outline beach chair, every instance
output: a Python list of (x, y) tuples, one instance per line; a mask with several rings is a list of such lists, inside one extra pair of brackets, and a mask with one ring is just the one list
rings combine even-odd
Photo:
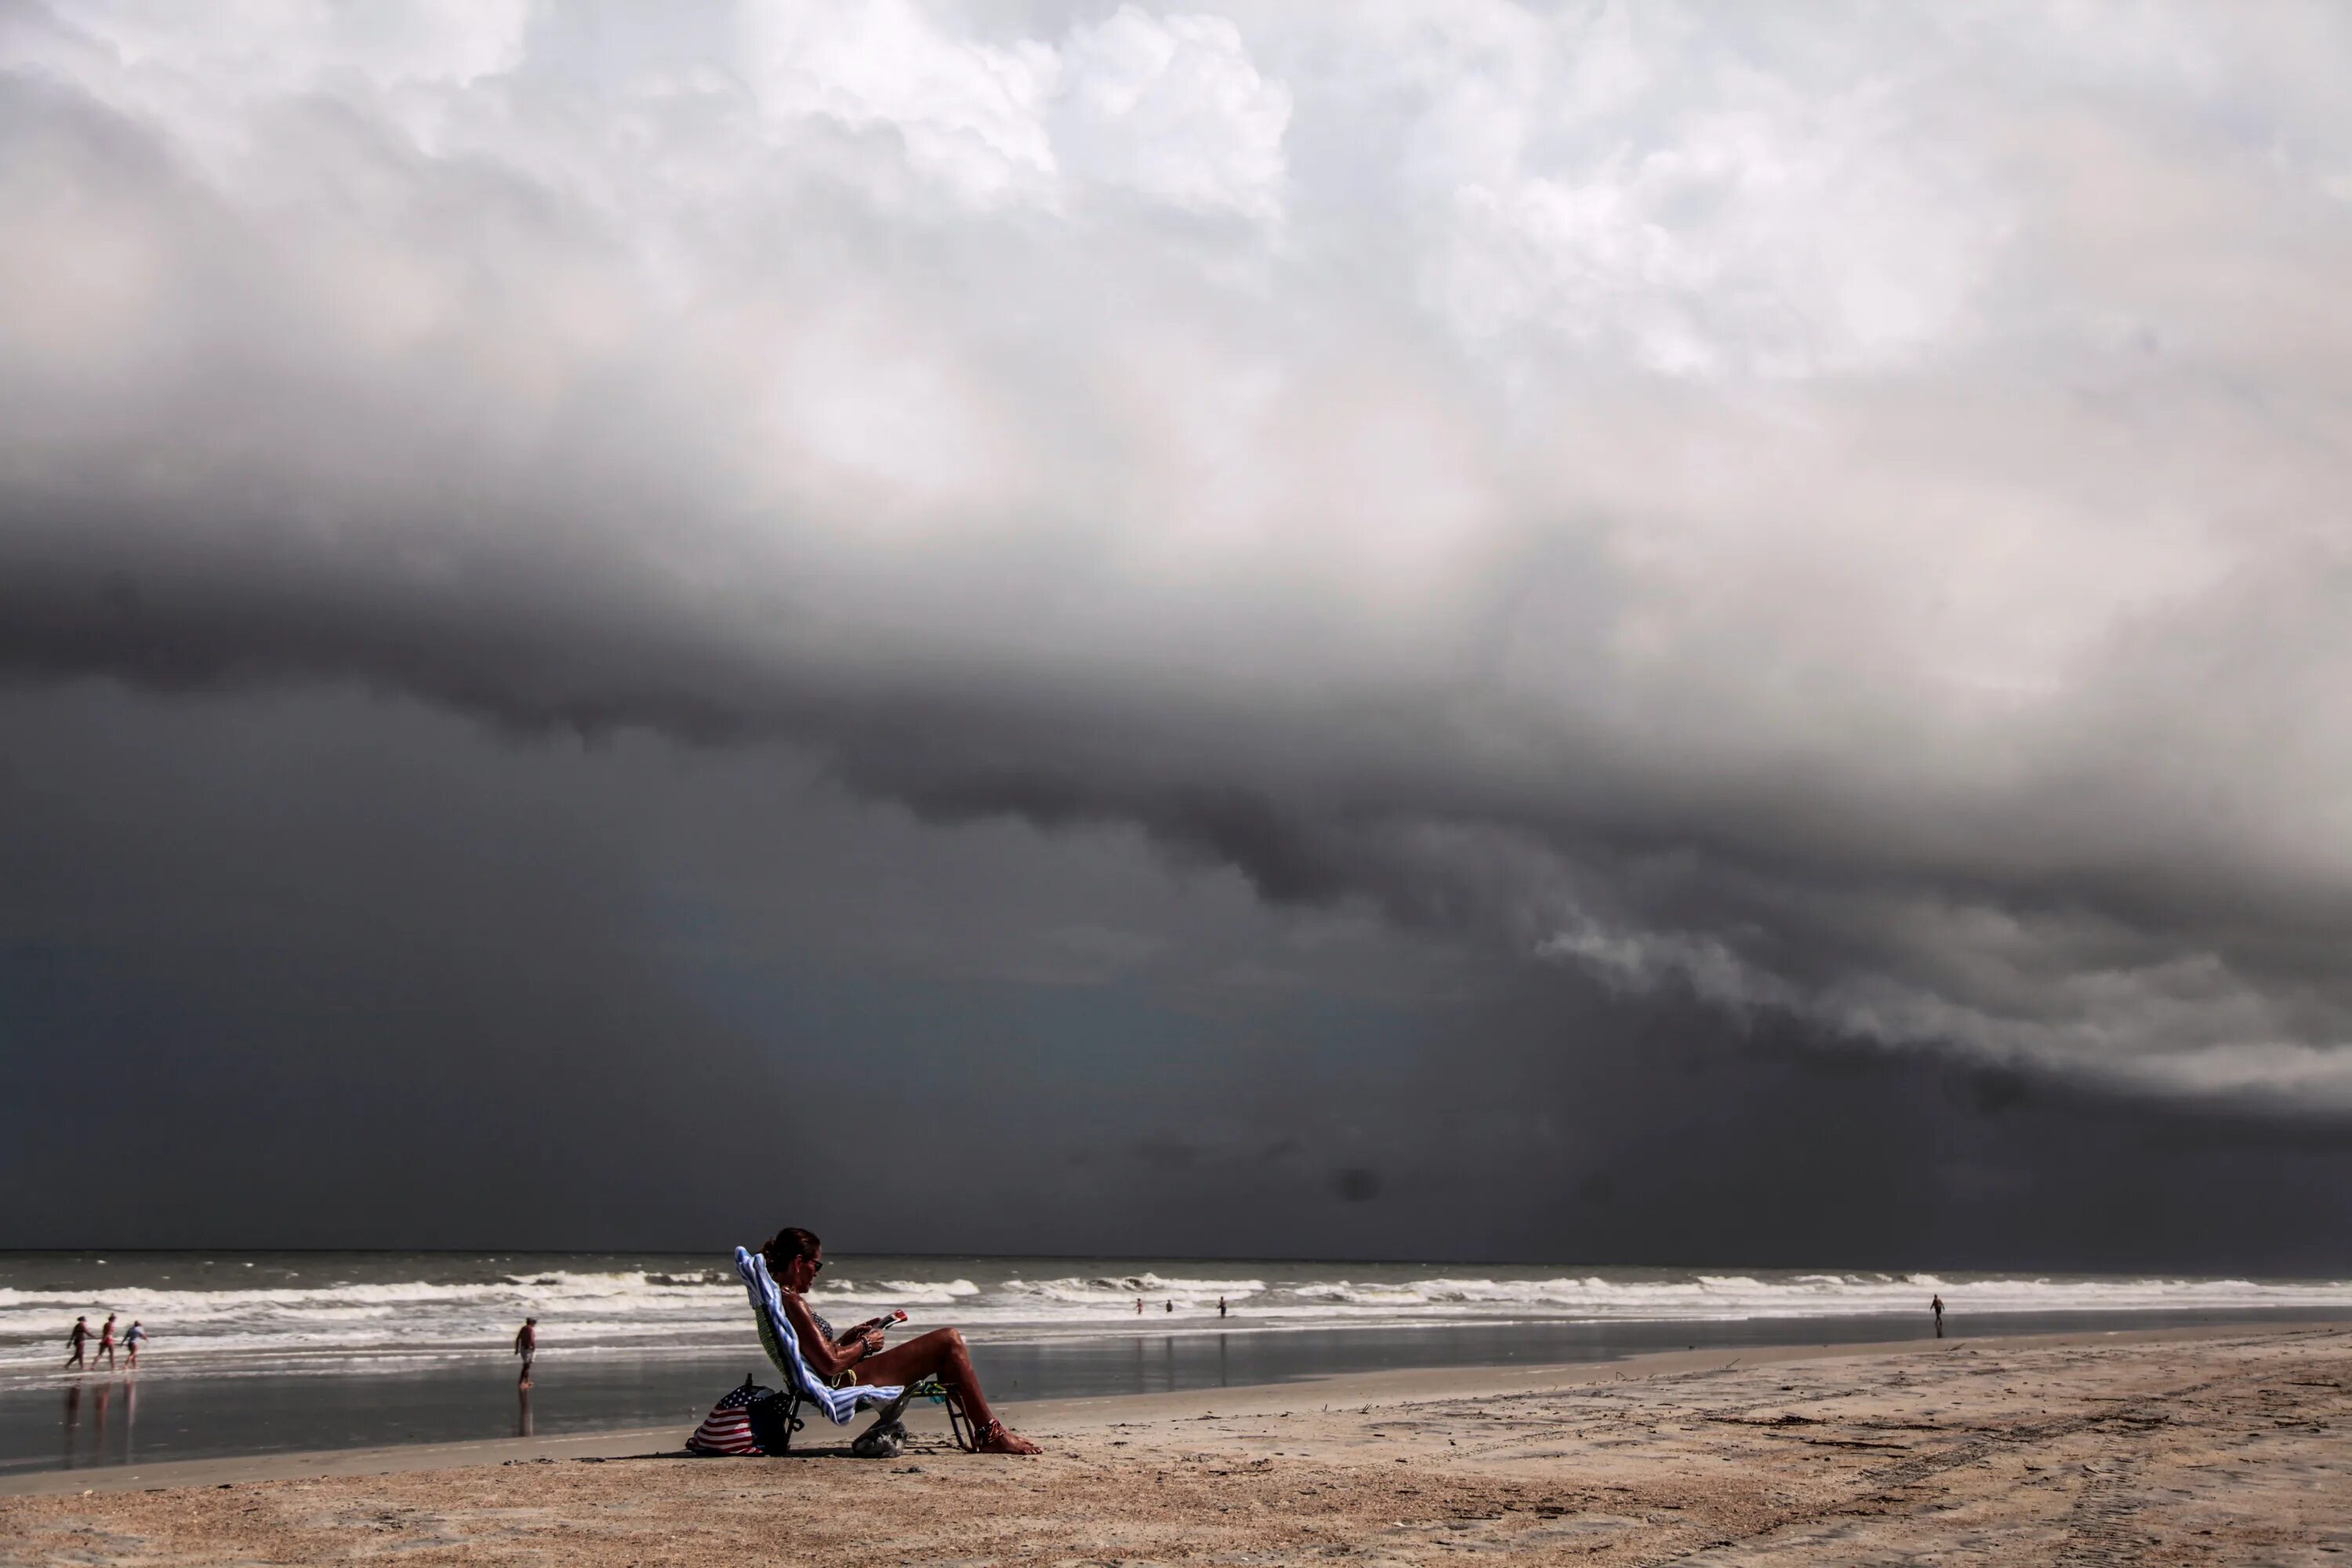
[(944, 1407), (952, 1437), (959, 1448), (967, 1453), (978, 1453), (979, 1428), (964, 1409), (954, 1389), (943, 1384), (936, 1376), (927, 1376), (908, 1391), (912, 1395), (925, 1397)]
[(805, 1426), (800, 1414), (803, 1405), (814, 1405), (836, 1426), (846, 1426), (860, 1408), (874, 1408), (877, 1416), (872, 1426), (853, 1444), (853, 1450), (867, 1458), (894, 1456), (906, 1438), (901, 1419), (905, 1407), (915, 1398), (927, 1397), (946, 1406), (953, 1438), (964, 1451), (975, 1451), (979, 1434), (952, 1392), (930, 1377), (909, 1386), (850, 1384), (837, 1388), (817, 1376), (807, 1363), (792, 1324), (783, 1310), (781, 1293), (761, 1256), (739, 1247), (735, 1254), (736, 1269), (750, 1296), (762, 1347), (782, 1379), (783, 1413), (771, 1453), (788, 1452), (792, 1436)]

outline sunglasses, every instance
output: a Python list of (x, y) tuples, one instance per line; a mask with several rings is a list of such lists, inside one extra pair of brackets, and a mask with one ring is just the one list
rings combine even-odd
[(815, 1259), (811, 1262), (811, 1274), (821, 1272), (825, 1266), (824, 1259)]

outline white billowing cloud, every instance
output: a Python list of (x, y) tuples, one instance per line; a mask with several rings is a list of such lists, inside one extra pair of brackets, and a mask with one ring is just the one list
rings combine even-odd
[(1778, 84), (1761, 83), (1727, 95), (1737, 100), (1753, 90), (1767, 102), (1729, 104), (1678, 126), (1664, 145), (1592, 148), (1584, 165), (1538, 173), (1523, 167), (1456, 189), (1454, 243), (1432, 282), (1445, 308), (1469, 334), (1493, 338), (1540, 327), (1583, 345), (1612, 346), (1643, 367), (1674, 374), (1733, 370), (1796, 376), (1825, 370), (1877, 368), (1953, 342), (2002, 225), (1999, 209), (1963, 188), (1967, 177), (1880, 145), (1892, 115), (1877, 89), (1825, 105), (1800, 100)]
[(2349, 22), (2332, 6), (1802, 7), (1426, 5), (984, 8), (751, 1), (678, 18), (586, 7), (16, 7), (0, 26), (0, 658), (46, 670), (119, 668), (182, 646), (82, 610), (127, 573), (221, 668), (355, 675), (502, 713), (622, 714), (698, 733), (778, 729), (859, 757), (880, 789), (1063, 821), (1126, 817), (1298, 897), (1364, 896), (1402, 917), (1490, 928), (1626, 986), (1675, 986), (1885, 1044), (1944, 1043), (2198, 1089), (2330, 1084), (2352, 1038), (2352, 994), (2316, 957), (2352, 934), (2352, 456)]
[(1279, 216), (1285, 167), (1283, 142), (1292, 106), (1286, 88), (1258, 71), (1234, 22), (1223, 16), (1186, 13), (1158, 17), (1128, 4), (1095, 26), (1074, 28), (1065, 58), (1066, 79), (1055, 137), (1067, 168), (1176, 207), (1270, 220)]
[(231, 0), (202, 7), (200, 15), (167, 0), (96, 0), (73, 15), (131, 66), (227, 73), (241, 84), (260, 81), (296, 91), (338, 77), (380, 84), (408, 80), (467, 82), (512, 69), (522, 58), (530, 16), (529, 0), (419, 0), (395, 6), (352, 4), (349, 0)]
[(1269, 219), (1278, 216), (1287, 93), (1256, 70), (1235, 24), (1223, 16), (1180, 13), (1159, 16), (1128, 5), (1096, 23), (1076, 23), (1061, 39), (1025, 38), (995, 45), (959, 34), (907, 0), (844, 6), (810, 0), (746, 0), (740, 10), (747, 76), (778, 136), (790, 138), (797, 122), (821, 115), (857, 131), (877, 126), (903, 140), (907, 159), (967, 203), (1063, 203), (1065, 176), (1128, 191), (1176, 207)]
[[(1611, 4), (1540, 11), (1505, 5), (1381, 9), (1371, 20), (1362, 68), (1388, 102), (1408, 101), (1396, 176), (1423, 244), (1419, 258), (1424, 302), (1490, 353), (1517, 353), (1532, 332), (1658, 373), (1786, 375), (1878, 367), (1965, 340), (1971, 304), (2011, 220), (2004, 192), (1989, 166), (1996, 147), (1948, 134), (1918, 100), (1950, 79), (1954, 44), (1925, 20), (1881, 47), (1840, 45), (1830, 26), (1725, 16), (1707, 9)], [(1844, 16), (1842, 24), (1874, 30), (1869, 18)]]
[(835, 5), (817, 0), (746, 1), (740, 12), (746, 49), (742, 66), (764, 111), (788, 137), (795, 121), (822, 115), (857, 130), (877, 125), (903, 139), (907, 158), (967, 200), (981, 202), (1044, 189), (1058, 170), (1042, 114), (1061, 67), (1055, 49), (1034, 39), (1000, 47), (956, 35), (934, 22), (913, 0), (875, 0), (870, 5)]

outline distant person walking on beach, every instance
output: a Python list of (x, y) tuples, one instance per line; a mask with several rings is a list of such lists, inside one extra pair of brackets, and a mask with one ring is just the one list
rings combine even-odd
[(535, 1316), (527, 1319), (514, 1338), (512, 1353), (522, 1357), (522, 1377), (529, 1378), (536, 1351)]
[(1172, 1299), (1164, 1302), (1164, 1309), (1166, 1312), (1172, 1314), (1174, 1310)]
[(91, 1336), (85, 1315), (78, 1318), (68, 1336), (70, 1354), (64, 1367), (69, 1370), (79, 1365), (86, 1367), (85, 1355), (87, 1342)]
[(1228, 1309), (1226, 1298), (1221, 1295), (1218, 1305), (1219, 1318), (1223, 1319), (1227, 1316)]
[(1931, 1308), (1935, 1322), (1935, 1337), (1941, 1339), (1945, 1337), (1944, 1322), (1945, 1306), (1938, 1293), (1931, 1298)]
[(117, 1315), (110, 1313), (101, 1330), (96, 1352), (92, 1355), (90, 1364), (94, 1370), (99, 1355), (104, 1356), (109, 1370), (114, 1370), (115, 1334), (114, 1328)]
[(148, 1336), (139, 1321), (135, 1320), (123, 1335), (121, 1342), (126, 1357), (126, 1367), (136, 1370), (140, 1343)]
[(1144, 1300), (1139, 1296), (1135, 1301), (1135, 1309), (1137, 1315), (1143, 1315), (1145, 1309)]

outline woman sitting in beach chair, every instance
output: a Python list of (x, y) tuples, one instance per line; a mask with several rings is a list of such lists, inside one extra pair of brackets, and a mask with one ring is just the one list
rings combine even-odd
[(797, 1226), (779, 1230), (759, 1251), (762, 1270), (778, 1288), (777, 1295), (808, 1371), (824, 1382), (861, 1387), (912, 1386), (927, 1377), (936, 1377), (971, 1422), (976, 1452), (1034, 1454), (1043, 1451), (1035, 1444), (1010, 1431), (992, 1413), (974, 1374), (962, 1334), (954, 1327), (935, 1330), (887, 1350), (881, 1327), (866, 1323), (836, 1336), (803, 1299), (824, 1264), (822, 1244), (814, 1234)]

